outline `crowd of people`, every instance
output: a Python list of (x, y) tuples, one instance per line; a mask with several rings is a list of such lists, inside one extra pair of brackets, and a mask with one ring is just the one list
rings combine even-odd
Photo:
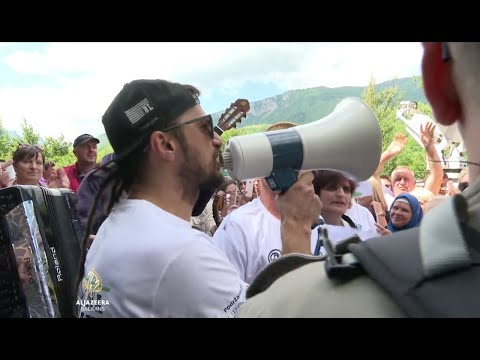
[[(478, 177), (478, 150), (473, 138), (477, 129), (480, 45), (457, 43), (425, 43), (422, 68), (425, 90), (438, 122), (448, 126), (458, 120), (469, 152), (470, 168), (463, 169), (456, 184), (445, 174), (434, 146), (434, 122), (421, 128), (421, 140), (424, 146), (429, 172), (425, 179), (417, 179), (409, 166), (399, 166), (390, 174), (383, 173), (385, 164), (403, 151), (408, 140), (405, 135), (397, 134), (382, 154), (377, 169), (367, 181), (357, 183), (336, 170), (301, 171), (297, 182), (285, 193), (273, 192), (263, 178), (238, 181), (222, 174), (221, 138), (215, 131), (211, 116), (206, 115), (200, 103), (200, 91), (193, 86), (162, 80), (136, 80), (124, 85), (101, 118), (114, 152), (97, 164), (97, 138), (83, 133), (74, 141), (73, 150), (78, 162), (62, 169), (44, 158), (43, 150), (38, 145), (20, 144), (10, 162), (1, 165), (0, 186), (33, 185), (68, 188), (77, 193), (79, 216), (85, 232), (78, 282), (78, 317), (161, 317), (314, 316), (406, 316), (401, 308), (366, 274), (344, 286), (332, 285), (319, 267), (329, 255), (320, 229), (328, 229), (333, 241), (339, 241), (348, 235), (356, 235), (366, 242), (422, 227), (424, 217), (436, 215), (434, 209), (456, 196), (465, 196), (470, 202), (472, 226), (478, 228), (477, 195), (468, 182)], [(265, 274), (293, 254), (300, 254), (309, 260), (288, 270), (277, 271), (265, 286)], [(289, 121), (272, 125), (267, 131), (286, 129), (297, 125)], [(17, 177), (12, 180), (5, 168), (12, 163)]]
[[(76, 193), (81, 182), (87, 173), (91, 171), (97, 167), (97, 149), (98, 139), (89, 134), (82, 134), (76, 138), (73, 144), (73, 152), (77, 159), (76, 163), (69, 166), (57, 168), (54, 162), (45, 158), (44, 150), (40, 145), (20, 143), (9, 160), (0, 160), (0, 188), (5, 188), (14, 185), (23, 185), (44, 186), (54, 188), (69, 188)], [(14, 172), (6, 171), (10, 166), (13, 168)]]

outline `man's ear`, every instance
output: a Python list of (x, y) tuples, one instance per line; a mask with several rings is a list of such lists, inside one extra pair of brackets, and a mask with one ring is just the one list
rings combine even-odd
[(150, 147), (155, 153), (159, 154), (162, 159), (169, 161), (173, 161), (175, 158), (175, 154), (178, 147), (176, 143), (172, 137), (165, 133), (160, 131), (154, 131), (150, 136)]
[(452, 124), (462, 117), (462, 110), (460, 101), (453, 79), (453, 68), (451, 60), (446, 61), (442, 60), (442, 43), (423, 43), (424, 51), (422, 61), (422, 75), (425, 94), (431, 105), (436, 120), (440, 123), (447, 126)]

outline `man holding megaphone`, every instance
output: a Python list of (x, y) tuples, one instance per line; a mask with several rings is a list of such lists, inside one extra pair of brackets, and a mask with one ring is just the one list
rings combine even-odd
[[(94, 201), (96, 205), (106, 193), (110, 194), (106, 220), (101, 225), (90, 247), (88, 237), (93, 223), (91, 215), (84, 240), (78, 285), (78, 299), (76, 303), (79, 317), (234, 317), (245, 298), (246, 285), (225, 256), (213, 245), (209, 236), (191, 227), (191, 217), (200, 214), (222, 180), (220, 153), (222, 141), (213, 125), (212, 116), (206, 114), (200, 103), (199, 90), (192, 86), (163, 80), (139, 79), (125, 84), (109, 106), (101, 119), (116, 156), (96, 171), (105, 173), (105, 177)], [(321, 203), (313, 188), (311, 174), (304, 174), (281, 199), (283, 208), (282, 245), (285, 252), (306, 253), (310, 240), (297, 235), (310, 230), (310, 224), (320, 211)]]
[[(257, 179), (259, 183), (260, 193), (259, 197), (242, 206), (223, 220), (213, 237), (214, 244), (220, 248), (238, 271), (243, 281), (250, 283), (254, 278), (256, 274), (272, 261), (281, 256), (283, 247), (281, 236), (281, 213), (278, 207), (276, 199), (279, 190), (273, 191), (263, 177)], [(297, 125), (289, 122), (281, 122), (268, 127), (267, 132), (292, 128)], [(309, 230), (311, 235), (311, 248), (305, 248), (305, 254), (313, 254), (317, 238), (317, 230)], [(292, 180), (296, 180), (297, 173), (292, 172)], [(311, 224), (316, 223), (318, 219), (313, 219)]]
[[(299, 172), (320, 169), (333, 169), (357, 181), (367, 179), (377, 167), (381, 152), (381, 134), (378, 122), (370, 108), (359, 99), (347, 98), (340, 102), (330, 115), (315, 122), (299, 126), (292, 123), (284, 122), (273, 125), (266, 132), (230, 138), (223, 155), (224, 166), (233, 177), (240, 180), (261, 177), (261, 197), (252, 201), (225, 218), (213, 238), (214, 242), (227, 256), (245, 282), (251, 283), (255, 277), (264, 267), (284, 254), (281, 237), (282, 215), (275, 200), (277, 194), (287, 190), (297, 179)], [(303, 254), (314, 254), (318, 238), (318, 228), (310, 229), (307, 235), (310, 239), (310, 247)], [(318, 217), (309, 225), (318, 223)]]

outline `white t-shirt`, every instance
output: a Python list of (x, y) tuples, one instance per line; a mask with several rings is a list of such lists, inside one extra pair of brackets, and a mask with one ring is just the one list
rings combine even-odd
[(234, 317), (239, 307), (245, 300), (246, 285), (240, 278), (238, 273), (221, 251), (213, 245), (210, 236), (192, 228), (190, 223), (165, 211), (145, 200), (122, 199), (101, 226), (86, 258), (85, 275), (79, 290), (79, 317)]
[(351, 218), (359, 230), (367, 231), (367, 232), (371, 231), (376, 232), (375, 219), (369, 210), (363, 206), (353, 202), (352, 207), (346, 211), (345, 215)]
[[(250, 283), (258, 272), (264, 268), (268, 263), (281, 256), (282, 252), (282, 244), (280, 230), (280, 220), (273, 216), (265, 207), (259, 198), (257, 198), (242, 206), (225, 217), (213, 237), (214, 244), (220, 248), (225, 254), (238, 271), (243, 281)], [(318, 236), (318, 232), (315, 228), (312, 232), (311, 252), (314, 252)]]

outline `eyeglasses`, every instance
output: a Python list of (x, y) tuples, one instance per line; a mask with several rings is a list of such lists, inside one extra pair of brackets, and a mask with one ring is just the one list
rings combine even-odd
[(458, 185), (458, 189), (462, 192), (468, 188), (469, 184), (469, 182), (460, 182)]
[(211, 138), (213, 139), (214, 135), (214, 131), (213, 120), (211, 115), (206, 115), (201, 117), (187, 121), (183, 123), (177, 124), (166, 128), (160, 131), (166, 132), (175, 129), (176, 129), (184, 125), (186, 125), (198, 122), (204, 122), (208, 125), (206, 127)]
[(41, 146), (28, 144), (23, 143), (25, 144), (19, 144), (17, 148), (17, 150), (23, 148), (29, 148), (31, 147), (36, 148), (34, 149), (40, 152), (43, 152), (43, 148), (39, 147)]

